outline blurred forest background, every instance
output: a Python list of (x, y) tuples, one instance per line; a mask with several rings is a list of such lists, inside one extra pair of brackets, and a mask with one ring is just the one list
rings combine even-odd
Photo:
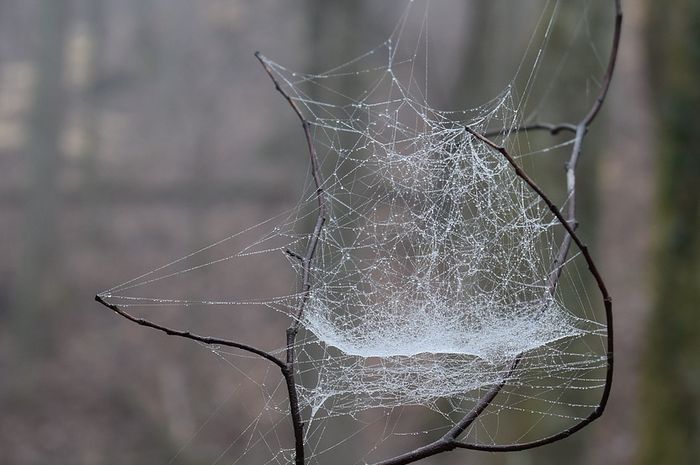
[[(91, 300), (96, 292), (272, 216), (291, 205), (307, 172), (303, 138), (294, 117), (267, 80), (252, 54), (257, 50), (296, 70), (322, 70), (347, 60), (384, 40), (404, 7), (404, 1), (278, 0), (0, 0), (0, 435), (0, 464), (168, 464), (213, 464), (235, 436), (245, 391), (230, 391), (237, 374), (199, 346), (143, 330), (117, 318)], [(503, 464), (556, 463), (610, 465), (694, 464), (700, 455), (700, 252), (700, 1), (625, 1), (625, 20), (617, 73), (603, 115), (593, 126), (581, 168), (583, 237), (590, 243), (613, 295), (617, 334), (616, 377), (609, 409), (602, 419), (563, 442), (524, 454), (449, 453), (426, 464)], [(545, 2), (433, 0), (430, 7), (433, 104), (438, 107), (463, 108), (492, 95), (510, 76)], [(595, 44), (606, 55), (610, 36), (611, 0), (561, 1), (562, 17), (576, 22), (577, 4), (586, 3)], [(264, 264), (238, 277), (247, 286), (289, 285), (290, 277)], [(546, 113), (554, 123), (572, 106), (565, 75), (560, 77), (562, 98), (549, 100)], [(554, 32), (551, 49), (574, 54), (565, 20)], [(260, 319), (246, 323), (263, 341), (280, 335)], [(228, 320), (217, 310), (200, 327), (212, 334)], [(601, 70), (582, 59), (578, 73), (591, 79)]]

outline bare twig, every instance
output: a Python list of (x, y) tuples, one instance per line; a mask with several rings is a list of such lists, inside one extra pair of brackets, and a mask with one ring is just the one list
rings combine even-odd
[(577, 129), (577, 125), (566, 123), (553, 124), (549, 123), (534, 123), (510, 128), (498, 130), (488, 131), (483, 134), (484, 136), (489, 138), (494, 136), (525, 132), (538, 131), (546, 131), (550, 133), (550, 135), (557, 135), (562, 132), (569, 132), (576, 133)]
[(375, 464), (376, 465), (405, 465), (427, 457), (459, 448), (461, 444), (456, 440), (465, 430), (490, 404), (510, 378), (521, 361), (520, 355), (514, 359), (501, 382), (491, 387), (487, 393), (478, 401), (469, 413), (444, 435), (440, 438), (432, 443), (409, 452)]
[(323, 226), (326, 220), (326, 200), (323, 188), (323, 181), (318, 158), (314, 145), (309, 123), (304, 117), (300, 109), (291, 96), (284, 91), (265, 58), (257, 51), (255, 55), (274, 84), (276, 89), (287, 101), (301, 122), (306, 140), (310, 158), (312, 175), (316, 189), (316, 197), (318, 205), (318, 213), (313, 231), (310, 237), (305, 254), (301, 256), (291, 251), (287, 251), (288, 254), (300, 260), (302, 265), (302, 294), (296, 310), (295, 318), (287, 330), (287, 344), (286, 373), (285, 378), (289, 395), (290, 409), (295, 435), (295, 461), (297, 465), (305, 464), (304, 452), (303, 423), (301, 417), (295, 378), (295, 356), (294, 345), (303, 313), (310, 296), (311, 286), (311, 267), (317, 248)]
[(296, 443), (301, 445), (302, 455), (297, 460), (297, 465), (304, 465), (303, 451), (303, 430), (298, 408), (298, 397), (295, 383), (294, 374), (288, 363), (276, 357), (270, 353), (257, 348), (230, 340), (218, 338), (197, 335), (187, 331), (178, 330), (158, 324), (148, 320), (135, 317), (118, 306), (107, 302), (100, 295), (96, 295), (95, 300), (116, 313), (130, 321), (139, 325), (160, 331), (168, 335), (180, 337), (192, 340), (209, 345), (231, 347), (257, 355), (271, 362), (280, 368), (283, 377), (288, 390), (290, 405), (297, 406), (296, 411), (296, 416), (293, 416), (295, 438), (301, 438), (301, 442), (297, 439)]
[(106, 307), (112, 310), (119, 315), (136, 324), (163, 332), (168, 335), (181, 337), (193, 340), (209, 345), (218, 345), (231, 347), (257, 355), (273, 363), (283, 369), (287, 368), (285, 363), (270, 353), (264, 351), (248, 345), (225, 339), (197, 335), (192, 333), (171, 328), (140, 318), (135, 317), (118, 306), (113, 304), (107, 303), (101, 295), (96, 295), (95, 300)]

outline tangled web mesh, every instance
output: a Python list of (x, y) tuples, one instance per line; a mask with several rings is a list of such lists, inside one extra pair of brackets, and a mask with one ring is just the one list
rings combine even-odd
[[(283, 90), (301, 110), (309, 126), (319, 160), (327, 211), (310, 271), (311, 289), (300, 320), (302, 330), (295, 343), (300, 401), (307, 419), (306, 435), (312, 458), (323, 453), (324, 426), (313, 426), (325, 419), (383, 408), (422, 406), (446, 420), (447, 429), (479, 399), (479, 390), (507, 380), (505, 389), (467, 435), (479, 428), (488, 430), (477, 439), (497, 444), (499, 426), (488, 425), (488, 416), (513, 411), (575, 421), (596, 405), (593, 400), (568, 400), (564, 392), (601, 388), (606, 328), (593, 313), (573, 251), (564, 267), (558, 287), (551, 284), (563, 229), (540, 198), (516, 174), (505, 158), (465, 131), (466, 126), (518, 151), (512, 132), (522, 121), (522, 99), (515, 98), (512, 84), (491, 102), (470, 110), (439, 111), (427, 103), (427, 74), (422, 76), (418, 50), (402, 55), (398, 46), (402, 22), (391, 38), (375, 49), (339, 67), (317, 74), (299, 74), (263, 57)], [(300, 258), (314, 238), (313, 225), (318, 212), (315, 187), (310, 176), (303, 198), (288, 214), (272, 219), (273, 229), (232, 255), (192, 266), (192, 257), (237, 236), (233, 236), (116, 287), (102, 294), (120, 305), (261, 305), (294, 317), (304, 293), (300, 285), (292, 294), (256, 299), (169, 299), (135, 296), (135, 290), (215, 264), (260, 254), (279, 254), (300, 277), (305, 273)], [(359, 84), (354, 92), (347, 91), (349, 80)], [(511, 369), (514, 358), (522, 359), (516, 370)], [(255, 232), (272, 223), (255, 226)], [(276, 456), (281, 463), (290, 457)]]
[[(325, 163), (320, 170), (326, 175), (323, 189), (329, 213), (320, 235), (318, 250), (311, 272), (313, 285), (301, 322), (329, 354), (317, 364), (318, 381), (302, 390), (302, 400), (315, 410), (323, 406), (332, 413), (411, 404), (422, 405), (502, 381), (514, 358), (560, 340), (588, 334), (596, 325), (569, 312), (557, 299), (549, 283), (558, 246), (555, 232), (561, 227), (540, 198), (516, 174), (505, 158), (467, 133), (465, 125), (481, 133), (496, 129), (504, 141), (518, 119), (510, 89), (487, 105), (470, 111), (446, 112), (433, 109), (411, 90), (419, 87), (412, 79), (405, 85), (400, 77), (406, 67), (414, 68), (414, 60), (397, 61), (391, 40), (367, 55), (385, 54), (389, 65), (381, 70), (373, 69), (370, 87), (358, 100), (337, 94), (333, 103), (313, 99), (308, 92), (344, 74), (344, 67), (322, 75), (296, 74), (265, 58), (267, 64), (284, 84), (282, 89), (303, 109)], [(551, 361), (539, 354), (540, 365), (529, 369), (542, 368)]]

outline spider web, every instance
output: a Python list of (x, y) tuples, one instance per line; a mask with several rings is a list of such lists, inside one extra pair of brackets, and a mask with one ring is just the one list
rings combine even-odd
[[(422, 28), (416, 47), (405, 47), (403, 35), (411, 10), (407, 8), (391, 36), (376, 48), (344, 64), (322, 73), (296, 73), (267, 58), (262, 59), (309, 123), (319, 160), (328, 211), (311, 268), (311, 291), (300, 321), (302, 330), (296, 341), (298, 388), (311, 464), (334, 459), (356, 439), (365, 446), (362, 461), (385, 457), (388, 450), (405, 451), (451, 428), (491, 386), (506, 381), (506, 388), (463, 436), (474, 442), (497, 444), (532, 440), (548, 429), (535, 427), (546, 420), (556, 432), (582, 418), (596, 406), (596, 395), (604, 383), (606, 329), (594, 304), (589, 301), (580, 256), (572, 253), (562, 270), (558, 286), (550, 285), (563, 230), (542, 200), (515, 173), (507, 160), (465, 130), (494, 134), (494, 140), (517, 155), (523, 147), (513, 131), (523, 122), (523, 107), (539, 63), (539, 53), (519, 98), (514, 90), (516, 79), (496, 98), (474, 109), (444, 112), (429, 106), (425, 32)], [(269, 309), (292, 320), (303, 294), (301, 287), (274, 296), (217, 299), (188, 297), (188, 286), (179, 287), (182, 297), (163, 297), (197, 272), (222, 265), (253, 266), (260, 257), (274, 256), (299, 277), (304, 273), (300, 257), (310, 243), (317, 209), (316, 189), (309, 177), (300, 201), (293, 209), (101, 293), (106, 300), (124, 307), (179, 307), (213, 306)], [(221, 456), (236, 448), (238, 460), (249, 460), (263, 448), (270, 456), (258, 463), (287, 463), (293, 455), (282, 382), (272, 382), (274, 368), (257, 381), (262, 404), (261, 412)], [(545, 48), (557, 7), (543, 13), (539, 51)], [(214, 347), (214, 353), (233, 366), (248, 356)], [(359, 81), (361, 90), (349, 95), (346, 91), (348, 79)], [(278, 346), (267, 350), (284, 358), (282, 331)], [(528, 156), (552, 150), (553, 146), (528, 152)], [(523, 360), (514, 371), (510, 367), (517, 356)], [(377, 436), (368, 442), (366, 432)]]

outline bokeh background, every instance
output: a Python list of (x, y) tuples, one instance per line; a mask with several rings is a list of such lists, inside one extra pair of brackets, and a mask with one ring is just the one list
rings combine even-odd
[[(225, 453), (244, 421), (249, 394), (240, 382), (241, 374), (199, 346), (136, 328), (95, 304), (93, 294), (291, 207), (307, 174), (303, 139), (297, 122), (267, 80), (252, 54), (257, 50), (294, 69), (316, 71), (344, 62), (384, 40), (405, 7), (405, 1), (271, 0), (0, 0), (0, 411), (0, 464), (193, 464), (232, 463)], [(700, 2), (681, 0), (672, 3), (637, 0), (624, 2), (625, 20), (618, 67), (607, 106), (592, 128), (580, 170), (582, 232), (605, 276), (615, 303), (617, 345), (615, 386), (605, 417), (568, 440), (528, 453), (506, 454), (452, 453), (432, 459), (435, 464), (503, 463), (638, 464), (695, 464), (700, 456), (700, 256)], [(475, 105), (494, 95), (510, 79), (540, 14), (550, 2), (433, 0), (429, 7), (432, 101), (436, 107), (457, 108)], [(576, 57), (556, 79), (540, 113), (552, 121), (578, 115), (576, 101), (589, 102), (609, 43), (611, 0), (563, 1), (546, 59), (554, 66), (563, 53)], [(293, 284), (293, 277), (264, 262), (236, 275), (236, 286), (253, 287), (262, 295)], [(243, 325), (263, 343), (280, 336), (275, 317), (249, 316)], [(228, 321), (221, 309), (189, 316), (191, 325), (213, 334)], [(537, 80), (549, 86), (546, 63)], [(586, 14), (585, 32), (572, 27)]]

